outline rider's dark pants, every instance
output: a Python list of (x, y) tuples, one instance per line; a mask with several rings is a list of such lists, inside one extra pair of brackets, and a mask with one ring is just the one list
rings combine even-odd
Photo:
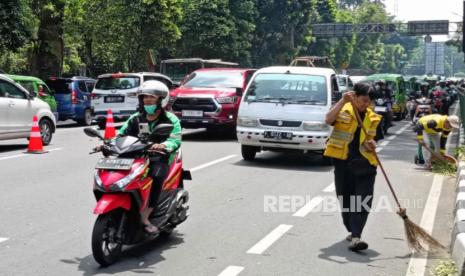
[(343, 160), (333, 159), (335, 179), (336, 193), (340, 202), (342, 213), (343, 222), (348, 232), (349, 232), (353, 235), (351, 236), (360, 238), (368, 217), (371, 207), (373, 198), (374, 186), (376, 175), (376, 171), (371, 174), (361, 176), (357, 176), (353, 174), (351, 169), (349, 169), (347, 160)]
[(168, 162), (166, 161), (162, 161), (156, 160), (158, 161), (151, 161), (149, 166), (150, 168), (150, 174), (153, 180), (152, 186), (150, 194), (150, 197), (148, 206), (152, 208), (156, 208), (157, 206), (158, 200), (160, 196), (163, 184), (167, 176), (169, 168)]

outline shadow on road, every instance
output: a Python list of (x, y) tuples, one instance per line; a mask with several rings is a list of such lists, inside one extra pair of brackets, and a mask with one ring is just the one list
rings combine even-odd
[(194, 131), (187, 130), (186, 133), (183, 133), (182, 138), (184, 141), (203, 142), (216, 142), (233, 141), (237, 141), (236, 134), (231, 131), (215, 131), (201, 130), (197, 131), (193, 130)]
[(93, 256), (89, 255), (81, 258), (77, 257), (73, 259), (61, 259), (60, 262), (71, 265), (75, 265), (78, 271), (82, 271), (84, 276), (103, 274), (112, 274), (130, 271), (134, 273), (147, 274), (155, 274), (154, 265), (165, 260), (162, 256), (162, 252), (171, 249), (184, 242), (183, 235), (175, 231), (169, 238), (159, 238), (152, 241), (129, 247), (124, 250), (120, 260), (110, 267), (100, 267), (98, 263), (94, 260)]
[(14, 144), (4, 145), (0, 145), (0, 153), (11, 152), (9, 151), (26, 150), (28, 147), (27, 141), (28, 140), (24, 139), (25, 143), (23, 144)]
[(332, 165), (325, 163), (320, 154), (316, 154), (286, 153), (278, 153), (266, 152), (261, 154), (257, 154), (256, 159), (252, 161), (248, 161), (242, 160), (234, 163), (234, 165), (247, 167), (266, 168), (286, 170), (297, 171), (329, 172), (333, 169)]
[[(369, 249), (363, 252), (357, 253), (349, 251), (348, 248), (349, 242), (343, 240), (334, 244), (329, 247), (320, 249), (321, 253), (317, 256), (321, 259), (333, 262), (339, 264), (344, 264), (356, 262), (359, 263), (368, 263), (372, 262), (376, 260), (375, 258), (381, 254), (375, 250)], [(401, 258), (405, 258), (410, 256), (400, 257)]]

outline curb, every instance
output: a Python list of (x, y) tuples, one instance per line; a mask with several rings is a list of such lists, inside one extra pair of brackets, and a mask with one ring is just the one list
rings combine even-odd
[[(454, 261), (458, 269), (459, 275), (465, 275), (465, 162), (460, 160), (457, 172), (456, 190), (455, 211), (454, 209), (455, 215), (454, 226), (452, 232), (451, 245), (451, 254)], [(464, 145), (464, 132), (463, 128), (460, 128), (459, 137), (459, 145)]]

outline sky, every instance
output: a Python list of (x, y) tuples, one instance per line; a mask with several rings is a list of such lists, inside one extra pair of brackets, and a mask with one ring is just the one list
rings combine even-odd
[[(384, 0), (387, 10), (391, 15), (395, 15), (397, 20), (404, 21), (404, 22), (416, 20), (448, 20), (452, 22), (462, 21), (463, 5), (463, 0)], [(433, 36), (433, 41), (443, 41), (447, 40), (447, 36)], [(450, 31), (455, 29), (455, 24), (450, 24)], [(398, 8), (396, 13), (395, 6), (396, 2)]]

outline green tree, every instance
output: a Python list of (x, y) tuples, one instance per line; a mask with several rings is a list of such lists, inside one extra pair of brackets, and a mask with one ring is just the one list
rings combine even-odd
[(31, 34), (31, 22), (27, 20), (30, 12), (27, 6), (22, 0), (1, 0), (0, 5), (0, 53), (8, 51), (15, 51), (17, 50), (29, 41)]
[(257, 6), (259, 17), (256, 24), (256, 31), (254, 32), (252, 53), (254, 65), (258, 67), (275, 64), (288, 64), (297, 53), (306, 53), (308, 43), (310, 39), (310, 20), (315, 14), (315, 4), (313, 0), (305, 0), (287, 1), (281, 0), (277, 1), (269, 0), (257, 0)]

